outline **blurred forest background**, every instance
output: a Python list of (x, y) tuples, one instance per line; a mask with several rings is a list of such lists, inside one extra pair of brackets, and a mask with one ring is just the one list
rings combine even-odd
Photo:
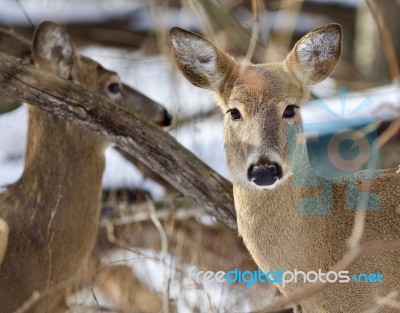
[[(183, 0), (156, 1), (127, 0), (0, 0), (0, 26), (30, 39), (35, 27), (41, 20), (50, 20), (64, 25), (81, 52), (100, 62), (104, 67), (116, 71), (124, 82), (165, 106), (173, 116), (173, 123), (167, 130), (186, 147), (223, 176), (229, 178), (223, 149), (222, 128), (222, 116), (210, 93), (190, 85), (176, 69), (172, 59), (168, 38), (169, 29), (176, 26), (201, 34), (221, 48), (239, 59), (245, 58), (255, 63), (282, 61), (295, 42), (310, 30), (331, 22), (340, 23), (344, 36), (341, 61), (329, 79), (312, 90), (312, 99), (303, 109), (305, 123), (333, 119), (321, 110), (315, 109), (315, 99), (322, 99), (334, 112), (340, 112), (340, 91), (345, 87), (348, 107), (355, 106), (370, 96), (373, 103), (365, 110), (365, 114), (374, 116), (380, 123), (379, 131), (386, 136), (387, 142), (382, 149), (382, 162), (384, 167), (395, 167), (400, 163), (399, 126), (400, 98), (398, 61), (400, 56), (400, 1), (396, 0)], [(200, 205), (184, 197), (165, 181), (147, 169), (135, 167), (129, 158), (111, 147), (106, 151), (107, 165), (103, 181), (104, 188), (102, 218), (93, 263), (88, 268), (70, 301), (78, 312), (160, 312), (166, 301), (171, 312), (246, 312), (267, 304), (275, 294), (274, 286), (257, 284), (248, 289), (242, 284), (232, 284), (202, 281), (197, 282), (190, 273), (202, 270), (227, 271), (235, 268), (254, 271), (256, 267), (237, 234), (221, 225), (203, 211)], [(0, 188), (17, 180), (22, 172), (26, 139), (27, 119), (26, 106), (7, 99), (1, 99), (0, 107)], [(154, 208), (159, 225), (151, 217)]]

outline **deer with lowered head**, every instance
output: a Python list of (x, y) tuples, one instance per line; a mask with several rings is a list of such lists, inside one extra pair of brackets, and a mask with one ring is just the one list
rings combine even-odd
[[(28, 139), (24, 171), (21, 178), (14, 184), (8, 187), (0, 196), (0, 309), (1, 313), (14, 312), (37, 291), (42, 295), (27, 312), (42, 313), (66, 312), (68, 308), (65, 301), (71, 283), (91, 254), (96, 238), (101, 202), (101, 184), (104, 165), (104, 150), (107, 144), (102, 138), (71, 123), (60, 119), (49, 113), (33, 107), (29, 107), (29, 120)], [(78, 54), (69, 36), (60, 26), (50, 22), (42, 22), (35, 31), (32, 47), (32, 62), (42, 70), (48, 72), (49, 80), (45, 82), (50, 84), (52, 76), (74, 81), (91, 91), (105, 96), (125, 107), (139, 113), (146, 118), (159, 125), (168, 125), (171, 118), (164, 108), (149, 99), (138, 97), (138, 92), (122, 84), (116, 73), (105, 69), (99, 63)]]
[[(174, 58), (179, 69), (190, 82), (196, 86), (214, 91), (224, 115), (224, 137), (227, 159), (233, 184), (234, 201), (237, 213), (238, 230), (253, 258), (262, 271), (276, 270), (327, 271), (347, 252), (347, 241), (351, 234), (354, 221), (354, 205), (349, 209), (348, 202), (361, 201), (364, 190), (372, 193), (379, 199), (380, 209), (368, 211), (362, 243), (391, 239), (400, 239), (400, 176), (395, 169), (379, 171), (374, 179), (360, 179), (363, 175), (355, 173), (340, 180), (316, 175), (312, 172), (305, 145), (299, 144), (291, 150), (290, 128), (302, 128), (302, 120), (299, 108), (309, 97), (311, 86), (324, 80), (334, 68), (340, 56), (342, 35), (340, 25), (329, 24), (305, 35), (282, 62), (266, 64), (240, 64), (231, 57), (200, 36), (178, 28), (172, 28), (170, 37)], [(301, 301), (299, 306), (294, 304), (294, 311), (307, 313), (342, 312), (362, 312), (376, 305), (378, 297), (384, 297), (393, 291), (400, 291), (400, 250), (392, 250), (362, 258), (351, 267), (350, 273), (381, 273), (384, 283), (362, 283), (351, 281), (344, 283), (332, 283), (320, 292)], [(291, 296), (305, 286), (300, 276), (299, 282), (277, 286), (284, 295)], [(380, 312), (394, 312), (397, 310), (386, 305)], [(293, 182), (300, 179), (303, 186), (317, 186), (300, 188)], [(330, 191), (330, 197), (320, 197), (321, 193)], [(305, 215), (301, 209), (310, 213)], [(311, 197), (312, 201), (303, 202)]]

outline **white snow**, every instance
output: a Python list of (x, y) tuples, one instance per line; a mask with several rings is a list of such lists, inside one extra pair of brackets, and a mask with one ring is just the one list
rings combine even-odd
[[(268, 305), (272, 298), (273, 294), (260, 283), (254, 285), (250, 288), (246, 288), (244, 283), (232, 284), (225, 282), (218, 282), (214, 280), (207, 281), (201, 275), (197, 281), (196, 274), (201, 270), (189, 265), (181, 262), (169, 254), (163, 257), (157, 252), (146, 249), (138, 249), (134, 252), (120, 249), (114, 249), (102, 256), (102, 263), (109, 266), (118, 265), (125, 265), (131, 267), (134, 273), (142, 283), (150, 287), (161, 295), (164, 294), (165, 284), (168, 280), (170, 284), (170, 289), (169, 298), (174, 301), (179, 309), (179, 313), (192, 313), (196, 307), (199, 308), (201, 313), (207, 313), (215, 310), (210, 309), (210, 305), (218, 312), (247, 312), (258, 307)], [(70, 299), (71, 303), (84, 301), (87, 306), (99, 304), (101, 307), (114, 308), (115, 304), (108, 299), (97, 287), (92, 290), (84, 290)], [(96, 302), (93, 297), (93, 292), (96, 297)]]
[(0, 115), (0, 193), (4, 186), (14, 182), (20, 177), (23, 171), (24, 163), (23, 157), (26, 149), (27, 119), (28, 117), (26, 104), (9, 113)]

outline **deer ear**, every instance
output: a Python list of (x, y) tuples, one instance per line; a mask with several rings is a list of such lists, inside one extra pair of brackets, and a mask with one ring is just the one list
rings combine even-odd
[(304, 79), (313, 84), (317, 83), (325, 79), (332, 71), (335, 67), (340, 57), (341, 49), (341, 44), (342, 34), (340, 25), (336, 24), (328, 24), (309, 33), (299, 40), (286, 59), (288, 65), (296, 74), (299, 78)]
[(58, 25), (48, 21), (44, 21), (38, 26), (35, 32), (33, 42), (32, 57), (34, 62), (41, 67), (67, 80), (73, 73), (76, 67), (78, 60), (74, 45), (69, 36), (63, 28)]
[(170, 32), (170, 39), (173, 51), (173, 55), (176, 63), (179, 69), (190, 82), (198, 87), (216, 90), (218, 92), (227, 75), (232, 71), (232, 67), (236, 66), (236, 62), (229, 56), (218, 49), (208, 41), (200, 36), (179, 28), (173, 28)]

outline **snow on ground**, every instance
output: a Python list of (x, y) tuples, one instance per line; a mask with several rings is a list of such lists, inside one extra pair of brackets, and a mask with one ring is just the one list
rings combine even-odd
[[(200, 270), (189, 264), (183, 264), (176, 260), (173, 256), (169, 255), (162, 257), (160, 253), (145, 249), (138, 249), (134, 252), (120, 249), (110, 251), (102, 257), (102, 263), (109, 266), (124, 265), (131, 267), (134, 273), (140, 281), (160, 294), (164, 294), (165, 286), (166, 281), (170, 283), (170, 299), (176, 303), (180, 313), (190, 313), (195, 311), (195, 308), (199, 308), (201, 312), (224, 312), (248, 312), (258, 307), (268, 305), (272, 299), (273, 294), (260, 283), (256, 283), (249, 288), (245, 288), (245, 283), (232, 284), (227, 282), (218, 282), (214, 280), (205, 280), (203, 275), (197, 276), (198, 271)], [(115, 309), (113, 302), (108, 299), (99, 288), (89, 288), (78, 293), (71, 299), (71, 303), (79, 303), (88, 306), (94, 306), (99, 305), (106, 308)], [(92, 297), (94, 292), (96, 300)]]

